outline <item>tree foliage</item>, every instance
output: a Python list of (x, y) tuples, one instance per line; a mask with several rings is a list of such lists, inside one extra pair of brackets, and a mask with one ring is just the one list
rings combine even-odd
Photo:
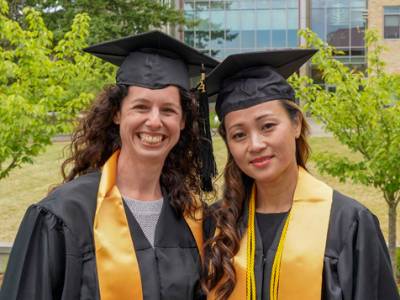
[(152, 28), (159, 28), (167, 24), (183, 24), (185, 20), (182, 13), (169, 5), (169, 1), (147, 0), (116, 0), (112, 1), (104, 0), (30, 0), (8, 0), (13, 10), (10, 15), (15, 19), (18, 19), (20, 8), (27, 5), (34, 7), (43, 13), (43, 17), (49, 29), (53, 31), (55, 35), (55, 40), (59, 40), (63, 36), (70, 26), (74, 17), (78, 13), (88, 13), (91, 17), (89, 43), (91, 44), (124, 36), (141, 32), (147, 31)]
[(8, 6), (6, 1), (0, 0), (0, 179), (8, 175), (10, 171), (24, 163), (32, 162), (32, 157), (38, 154), (47, 145), (51, 142), (51, 138), (55, 133), (69, 132), (77, 116), (88, 104), (103, 84), (111, 79), (106, 74), (113, 74), (107, 70), (113, 67), (103, 64), (95, 58), (83, 53), (81, 49), (86, 46), (86, 41), (89, 31), (89, 18), (87, 14), (79, 14), (75, 17), (71, 28), (58, 43), (53, 43), (53, 33), (47, 29), (39, 12), (31, 8), (24, 8), (23, 13), (24, 27), (8, 17)]
[(384, 48), (380, 45), (377, 33), (373, 31), (367, 31), (365, 37), (368, 50), (368, 67), (365, 73), (350, 69), (332, 57), (338, 52), (332, 47), (323, 42), (312, 32), (307, 29), (299, 33), (306, 40), (307, 46), (320, 49), (311, 62), (322, 72), (324, 83), (335, 87), (335, 91), (329, 91), (314, 83), (310, 77), (294, 75), (290, 81), (294, 85), (298, 97), (306, 102), (305, 107), (318, 119), (323, 123), (327, 131), (331, 132), (338, 140), (352, 151), (359, 154), (359, 160), (352, 160), (347, 157), (328, 153), (320, 153), (316, 155), (316, 162), (319, 170), (334, 176), (343, 181), (350, 179), (354, 182), (376, 187), (381, 190), (388, 205), (389, 219), (389, 246), (393, 265), (395, 271), (396, 223), (396, 209), (400, 199), (400, 174), (399, 170), (400, 156), (400, 80), (399, 75), (385, 73), (384, 62), (380, 58)]

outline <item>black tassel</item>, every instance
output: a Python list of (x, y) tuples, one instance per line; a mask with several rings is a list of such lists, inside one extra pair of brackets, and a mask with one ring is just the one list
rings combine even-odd
[(198, 95), (200, 119), (200, 156), (202, 168), (201, 172), (202, 190), (210, 193), (213, 189), (213, 185), (212, 183), (213, 179), (217, 174), (217, 168), (213, 152), (213, 149), (211, 133), (209, 115), (209, 106), (205, 83), (205, 70), (202, 65), (201, 76), (201, 80), (199, 85), (197, 89)]

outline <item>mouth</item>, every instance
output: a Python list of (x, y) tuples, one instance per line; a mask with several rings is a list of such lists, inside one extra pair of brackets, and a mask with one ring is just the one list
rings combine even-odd
[(258, 157), (250, 161), (250, 165), (251, 164), (257, 167), (263, 167), (267, 165), (271, 160), (274, 156), (272, 155), (268, 155), (270, 156), (266, 156)]
[(139, 133), (138, 136), (141, 142), (146, 145), (153, 146), (159, 145), (164, 139), (165, 141), (166, 136), (159, 134), (153, 134)]

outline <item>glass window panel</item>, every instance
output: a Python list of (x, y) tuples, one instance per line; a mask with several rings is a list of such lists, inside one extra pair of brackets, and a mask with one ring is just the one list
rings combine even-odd
[(195, 44), (195, 48), (200, 49), (205, 49), (209, 48), (208, 46), (210, 39), (209, 31), (208, 30), (206, 31), (196, 31), (195, 34), (194, 38)]
[(224, 10), (224, 1), (222, 0), (211, 0), (210, 3), (210, 9), (213, 10)]
[(184, 6), (184, 10), (186, 11), (195, 9), (194, 8), (194, 2), (185, 1)]
[(189, 45), (189, 46), (193, 47), (195, 46), (194, 43), (194, 32), (192, 31), (184, 31), (184, 40), (185, 44)]
[(286, 0), (271, 0), (271, 8), (286, 8)]
[(297, 47), (298, 45), (298, 41), (297, 30), (293, 30), (289, 29), (287, 33), (288, 39), (288, 47)]
[(313, 8), (312, 10), (311, 25), (312, 30), (323, 40), (326, 40), (325, 25), (326, 20), (325, 15), (325, 9), (321, 8), (315, 9), (317, 8)]
[(244, 30), (252, 30), (256, 29), (256, 19), (255, 15), (254, 10), (244, 10), (246, 11), (241, 11), (241, 28)]
[(219, 49), (224, 47), (225, 38), (225, 34), (224, 30), (219, 30), (215, 31), (211, 31), (210, 34), (210, 42), (209, 44), (210, 48), (214, 49)]
[(287, 7), (290, 8), (298, 8), (299, 1), (297, 0), (287, 0)]
[(243, 48), (239, 51), (242, 53), (253, 52), (254, 50), (254, 48)]
[(272, 47), (275, 48), (281, 48), (286, 47), (286, 30), (272, 30)]
[(325, 6), (328, 8), (346, 8), (350, 6), (350, 1), (348, 0), (326, 0), (325, 2)]
[(400, 6), (385, 6), (384, 9), (384, 14), (400, 14)]
[(225, 47), (228, 48), (239, 48), (240, 46), (240, 38), (239, 31), (231, 30), (230, 30), (226, 32), (226, 36)]
[(349, 64), (348, 67), (353, 70), (356, 71), (365, 73), (366, 71), (366, 65), (365, 60), (363, 63)]
[(228, 56), (232, 54), (235, 54), (240, 53), (240, 49), (225, 49), (225, 55)]
[(197, 30), (208, 30), (209, 28), (209, 12), (207, 11), (198, 11), (197, 13), (196, 11), (195, 19), (198, 23), (196, 27)]
[(196, 11), (207, 10), (209, 7), (209, 1), (205, 0), (206, 1), (196, 1), (195, 4), (195, 9)]
[(255, 0), (241, 0), (240, 2), (241, 4), (241, 8), (244, 9), (252, 9), (256, 8), (256, 4)]
[(215, 57), (219, 55), (221, 51), (220, 49), (210, 49), (210, 55), (214, 57)]
[(213, 30), (223, 29), (225, 21), (225, 12), (223, 11), (211, 11), (210, 14), (210, 21), (209, 19), (210, 25), (210, 29)]
[(226, 21), (227, 29), (238, 30), (240, 29), (240, 11), (226, 11)]
[(391, 39), (396, 39), (400, 38), (400, 16), (385, 16), (384, 19), (384, 38)]
[(287, 19), (285, 10), (271, 10), (271, 29), (286, 29), (287, 26), (286, 25)]
[(350, 57), (348, 56), (338, 56), (334, 57), (334, 58), (344, 64), (346, 64), (350, 62)]
[(262, 30), (270, 29), (270, 20), (271, 22), (270, 11), (268, 10), (260, 10), (256, 11), (256, 17), (257, 29)]
[(367, 6), (367, 1), (365, 0), (352, 0), (351, 2), (351, 6), (353, 7), (366, 8)]
[(226, 9), (240, 9), (240, 0), (230, 0), (226, 2)]
[(256, 34), (257, 34), (257, 38), (256, 36), (257, 42), (257, 47), (262, 48), (267, 48), (271, 47), (270, 41), (271, 37), (271, 33), (270, 30), (258, 30)]
[(312, 0), (311, 6), (313, 9), (316, 8), (324, 8), (325, 6), (325, 0)]
[(241, 32), (241, 48), (253, 48), (254, 50), (255, 44), (255, 31), (253, 30), (246, 30)]
[(270, 1), (268, 0), (256, 0), (256, 7), (259, 9), (266, 9), (270, 8)]
[(288, 9), (287, 12), (287, 16), (288, 22), (287, 27), (288, 25), (288, 29), (295, 29), (297, 30), (299, 25), (298, 18), (298, 10), (296, 9)]
[(360, 25), (358, 26), (363, 26), (365, 22), (364, 13), (363, 9), (351, 9), (350, 15), (351, 23), (355, 25), (356, 24)]
[(327, 10), (327, 42), (332, 45), (338, 47), (348, 46), (350, 43), (349, 16), (349, 9), (334, 8), (334, 9), (331, 8)]
[(385, 16), (384, 20), (385, 26), (385, 27), (388, 26), (388, 27), (395, 26), (399, 26), (399, 16)]
[(365, 63), (365, 57), (363, 56), (358, 56), (360, 57), (354, 56), (352, 57), (351, 58), (351, 62), (353, 63), (357, 63), (362, 64), (360, 63)]
[(364, 34), (365, 32), (363, 27), (359, 27), (358, 26), (350, 28), (351, 34), (351, 46), (361, 47), (364, 46)]
[(365, 56), (365, 48), (361, 48), (357, 49), (358, 48), (352, 48), (351, 51), (351, 55), (354, 56)]

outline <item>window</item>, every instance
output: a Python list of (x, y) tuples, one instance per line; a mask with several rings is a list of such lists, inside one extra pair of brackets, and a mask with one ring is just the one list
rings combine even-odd
[(387, 39), (400, 39), (400, 6), (386, 6), (388, 7), (384, 7), (384, 38)]

